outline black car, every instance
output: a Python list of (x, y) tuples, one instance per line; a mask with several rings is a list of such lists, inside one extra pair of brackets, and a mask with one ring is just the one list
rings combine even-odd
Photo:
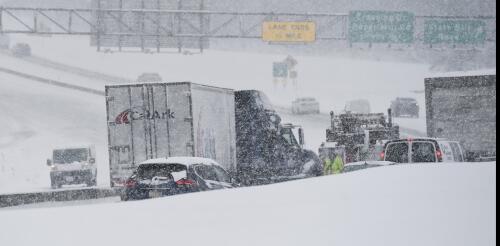
[(413, 98), (396, 98), (396, 100), (392, 101), (391, 104), (391, 109), (394, 116), (395, 117), (408, 117), (419, 118), (419, 111), (420, 109), (417, 100)]
[(228, 172), (213, 160), (204, 158), (184, 157), (173, 157), (169, 158), (162, 158), (150, 160), (141, 163), (133, 174), (125, 183), (125, 188), (121, 195), (122, 201), (153, 198), (200, 191), (230, 188), (234, 187), (232, 180)]

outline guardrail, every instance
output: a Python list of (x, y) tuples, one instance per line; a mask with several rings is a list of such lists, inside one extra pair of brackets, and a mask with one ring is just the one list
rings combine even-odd
[(119, 196), (119, 190), (115, 189), (107, 188), (89, 188), (87, 189), (55, 190), (55, 191), (40, 192), (30, 193), (8, 194), (0, 195), (0, 208), (7, 207), (23, 205), (36, 203), (49, 202), (73, 201), (76, 200), (86, 200), (97, 199), (115, 196)]
[(59, 81), (44, 78), (13, 70), (0, 67), (0, 72), (2, 72), (6, 73), (25, 78), (31, 80), (47, 84), (61, 87), (80, 91), (103, 96), (104, 92), (100, 90), (93, 89), (81, 86), (74, 85)]

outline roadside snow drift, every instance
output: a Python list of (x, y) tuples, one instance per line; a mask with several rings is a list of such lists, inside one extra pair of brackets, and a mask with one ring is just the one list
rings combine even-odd
[(406, 165), (375, 168), (357, 172), (265, 186), (189, 194), (144, 201), (49, 208), (0, 210), (0, 237), (2, 245), (70, 245), (74, 246), (103, 245), (265, 245), (422, 245), (495, 245), (496, 189), (496, 163), (466, 164), (434, 164)]

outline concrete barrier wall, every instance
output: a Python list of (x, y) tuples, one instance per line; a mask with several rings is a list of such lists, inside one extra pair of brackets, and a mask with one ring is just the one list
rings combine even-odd
[(37, 203), (48, 202), (72, 201), (77, 200), (84, 200), (97, 199), (115, 196), (119, 196), (119, 190), (115, 189), (107, 188), (91, 188), (87, 189), (66, 190), (41, 192), (30, 193), (10, 194), (6, 194), (0, 195), (0, 208), (14, 206)]

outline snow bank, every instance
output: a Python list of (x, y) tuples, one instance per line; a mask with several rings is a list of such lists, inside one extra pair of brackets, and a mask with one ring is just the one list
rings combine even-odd
[(144, 201), (49, 208), (10, 210), (0, 211), (0, 237), (3, 244), (12, 246), (19, 245), (123, 245), (288, 245), (438, 245), (495, 245), (496, 187), (496, 163), (466, 164), (423, 164), (380, 167), (357, 172), (265, 186), (189, 194)]

